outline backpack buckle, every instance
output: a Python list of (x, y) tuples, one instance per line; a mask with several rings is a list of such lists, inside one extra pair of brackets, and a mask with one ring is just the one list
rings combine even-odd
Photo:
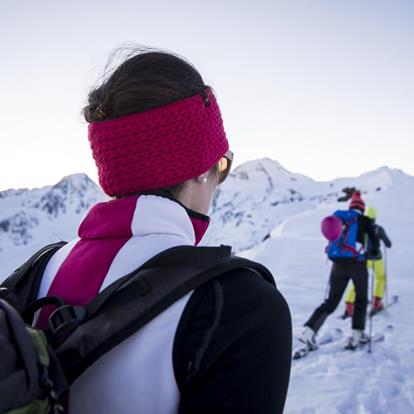
[(75, 305), (64, 305), (56, 309), (49, 317), (48, 323), (48, 327), (53, 336), (59, 344), (61, 342), (78, 327), (85, 318), (86, 314), (86, 310), (83, 306)]

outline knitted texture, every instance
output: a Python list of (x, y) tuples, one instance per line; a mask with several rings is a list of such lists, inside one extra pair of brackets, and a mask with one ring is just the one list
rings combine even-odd
[(365, 208), (365, 204), (361, 197), (361, 196), (360, 192), (356, 192), (352, 195), (349, 207), (351, 209), (358, 209), (362, 212), (364, 212)]
[(105, 193), (111, 196), (122, 196), (176, 185), (204, 173), (214, 166), (229, 149), (219, 108), (212, 90), (206, 89), (209, 102), (207, 106), (200, 94), (156, 108), (106, 121), (90, 123), (88, 133), (92, 152), (98, 169), (99, 181)]

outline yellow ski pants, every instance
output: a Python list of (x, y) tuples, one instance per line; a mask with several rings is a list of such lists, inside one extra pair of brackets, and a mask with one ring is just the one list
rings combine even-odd
[[(382, 299), (384, 295), (385, 285), (385, 276), (384, 259), (378, 260), (367, 260), (367, 266), (368, 270), (373, 269), (375, 277), (374, 284), (374, 296)], [(345, 302), (354, 303), (355, 299), (355, 289), (354, 285), (351, 280), (350, 286), (346, 295)]]

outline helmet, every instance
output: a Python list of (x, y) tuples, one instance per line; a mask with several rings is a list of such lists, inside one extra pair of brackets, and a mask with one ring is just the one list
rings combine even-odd
[(366, 211), (365, 215), (371, 219), (374, 220), (377, 218), (377, 212), (375, 208), (371, 206), (369, 206)]

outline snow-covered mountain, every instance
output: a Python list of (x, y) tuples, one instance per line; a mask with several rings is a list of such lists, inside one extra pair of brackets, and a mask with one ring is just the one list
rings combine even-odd
[(55, 185), (31, 190), (24, 189), (0, 191), (0, 279), (12, 271), (23, 259), (42, 246), (46, 244), (61, 240), (70, 240), (76, 236), (78, 226), (83, 216), (93, 204), (108, 198), (97, 185), (84, 174), (75, 174), (64, 178)]
[[(269, 159), (261, 159), (245, 163), (238, 167), (216, 193), (211, 208), (212, 223), (204, 239), (204, 244), (231, 244), (235, 251), (246, 250), (259, 244), (270, 235), (273, 229), (290, 217), (315, 208), (322, 203), (335, 202), (342, 193), (343, 187), (356, 186), (366, 195), (398, 187), (402, 192), (414, 180), (400, 171), (384, 167), (356, 178), (342, 178), (329, 182), (317, 182), (303, 175), (289, 172), (278, 163)], [(21, 189), (0, 192), (0, 276), (11, 271), (18, 261), (45, 244), (59, 240), (69, 240), (75, 237), (79, 223), (86, 212), (94, 203), (108, 199), (98, 186), (84, 174), (76, 174), (64, 178), (55, 185), (33, 190)]]
[[(413, 270), (414, 222), (414, 178), (398, 170), (384, 167), (355, 178), (341, 178), (328, 182), (317, 182), (303, 175), (290, 173), (275, 161), (263, 159), (249, 162), (238, 167), (216, 193), (211, 209), (212, 223), (204, 240), (206, 244), (232, 244), (240, 254), (265, 264), (274, 274), (278, 287), (288, 301), (291, 310), (295, 343), (304, 323), (314, 309), (323, 299), (328, 280), (330, 265), (324, 253), (325, 242), (320, 233), (320, 220), (336, 209), (346, 207), (347, 203), (338, 202), (344, 187), (356, 187), (362, 191), (365, 202), (376, 207), (379, 214), (379, 223), (384, 226), (394, 245), (387, 254), (388, 295), (398, 294), (400, 298), (396, 305), (374, 319), (374, 332), (386, 332), (385, 342), (374, 345), (372, 355), (364, 351), (344, 352), (341, 340), (325, 346), (305, 359), (293, 362), (291, 379), (285, 413), (290, 414), (314, 413), (365, 414), (397, 413), (406, 414), (414, 412), (414, 329), (412, 325), (414, 284)], [(100, 189), (86, 175), (79, 174), (63, 178), (57, 185), (33, 190), (9, 190), (0, 192), (0, 280), (21, 263), (34, 251), (46, 243), (75, 237), (78, 226), (88, 208), (95, 203), (107, 199)], [(350, 330), (350, 320), (343, 321), (332, 315), (320, 331), (320, 337), (328, 336), (338, 328), (342, 329), (345, 337)], [(394, 330), (386, 329), (391, 324)]]

